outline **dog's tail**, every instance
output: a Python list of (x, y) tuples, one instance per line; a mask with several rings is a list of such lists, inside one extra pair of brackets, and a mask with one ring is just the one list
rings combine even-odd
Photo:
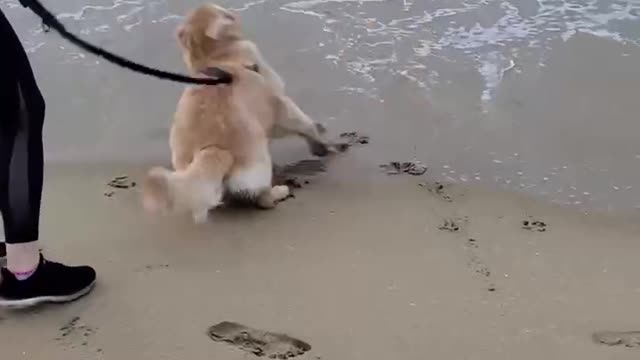
[(229, 151), (213, 146), (207, 146), (196, 153), (192, 162), (185, 170), (173, 171), (160, 167), (154, 167), (148, 173), (142, 187), (143, 205), (147, 211), (164, 213), (180, 211), (191, 211), (196, 222), (203, 222), (207, 217), (208, 211), (220, 205), (224, 192), (223, 180), (233, 164), (233, 157)]

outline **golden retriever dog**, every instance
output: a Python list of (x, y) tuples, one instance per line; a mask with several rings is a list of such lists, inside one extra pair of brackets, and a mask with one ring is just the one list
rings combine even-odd
[(176, 32), (186, 66), (193, 76), (214, 76), (225, 73), (231, 75), (232, 83), (223, 85), (186, 87), (179, 101), (170, 134), (173, 171), (158, 166), (150, 170), (143, 184), (143, 204), (148, 211), (190, 211), (196, 222), (206, 221), (209, 211), (222, 203), (224, 197), (247, 200), (261, 208), (272, 208), (280, 201), (288, 197), (290, 192), (288, 186), (272, 186), (272, 164), (269, 148), (270, 138), (294, 135), (304, 137), (314, 155), (325, 156), (337, 149), (323, 139), (324, 128), (307, 116), (285, 93), (284, 82), (263, 58), (255, 44), (244, 38), (236, 16), (220, 6), (208, 4), (193, 10)]

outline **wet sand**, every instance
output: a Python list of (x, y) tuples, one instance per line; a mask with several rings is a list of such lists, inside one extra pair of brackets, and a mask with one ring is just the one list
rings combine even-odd
[[(254, 356), (230, 345), (211, 341), (206, 329), (226, 320), (269, 331), (287, 334), (312, 345), (303, 359), (410, 359), (439, 358), (508, 359), (569, 358), (592, 359), (636, 359), (638, 350), (596, 345), (590, 336), (594, 331), (635, 329), (640, 321), (633, 310), (640, 299), (637, 277), (640, 225), (635, 221), (583, 213), (513, 194), (456, 186), (435, 187), (428, 176), (385, 175), (375, 168), (361, 169), (367, 176), (347, 176), (351, 153), (330, 163), (328, 173), (315, 175), (290, 199), (273, 211), (223, 210), (212, 212), (210, 224), (194, 227), (189, 217), (153, 218), (142, 216), (135, 188), (117, 191), (111, 198), (103, 195), (107, 181), (123, 172), (135, 180), (143, 168), (120, 166), (59, 166), (48, 171), (43, 228), (47, 253), (53, 258), (95, 264), (101, 276), (94, 294), (70, 306), (48, 306), (25, 312), (0, 312), (0, 348), (5, 359), (206, 359), (246, 359)], [(544, 221), (546, 232), (525, 228), (523, 221)], [(456, 229), (442, 227), (448, 221), (456, 221)]]
[[(250, 359), (255, 357), (233, 343), (266, 338), (297, 339), (311, 347), (300, 359), (423, 359), (428, 358), (501, 359), (637, 359), (639, 349), (594, 344), (592, 333), (602, 331), (632, 331), (640, 329), (638, 272), (640, 180), (636, 99), (640, 86), (637, 1), (590, 1), (583, 5), (559, 1), (453, 1), (424, 3), (408, 1), (265, 1), (234, 3), (249, 32), (287, 81), (290, 93), (309, 114), (327, 125), (332, 136), (353, 130), (371, 137), (328, 165), (327, 172), (304, 178), (295, 196), (271, 211), (228, 209), (213, 212), (207, 225), (194, 226), (189, 217), (152, 218), (142, 213), (136, 188), (115, 190), (106, 184), (121, 174), (136, 182), (149, 166), (168, 163), (167, 130), (181, 87), (127, 73), (78, 52), (52, 34), (43, 34), (37, 22), (10, 0), (0, 1), (27, 46), (48, 103), (46, 137), (48, 166), (42, 222), (43, 245), (51, 258), (95, 265), (101, 278), (93, 295), (67, 307), (48, 306), (25, 312), (0, 312), (0, 359)], [(105, 0), (88, 7), (85, 0), (51, 4), (70, 28), (97, 43), (151, 65), (174, 70), (183, 69), (172, 36), (178, 17), (197, 2), (133, 1)], [(281, 166), (309, 158), (301, 140), (275, 143), (274, 157)], [(207, 329), (229, 321), (252, 329), (245, 338), (214, 342)], [(429, 168), (424, 176), (388, 175), (378, 165), (416, 160)], [(604, 333), (606, 342), (618, 343), (619, 334)]]

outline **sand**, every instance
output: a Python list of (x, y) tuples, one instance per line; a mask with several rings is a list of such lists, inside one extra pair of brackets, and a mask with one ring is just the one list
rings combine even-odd
[[(594, 330), (635, 330), (640, 324), (634, 310), (640, 298), (637, 276), (640, 227), (636, 221), (579, 212), (518, 195), (468, 187), (444, 185), (440, 192), (431, 192), (430, 176), (386, 175), (376, 168), (362, 169), (366, 176), (347, 176), (350, 155), (366, 149), (356, 149), (328, 164), (328, 173), (314, 175), (295, 195), (272, 211), (229, 209), (212, 212), (210, 224), (195, 227), (188, 217), (157, 218), (142, 216), (136, 188), (119, 190), (110, 198), (103, 195), (108, 180), (124, 173), (136, 180), (144, 167), (110, 166), (58, 166), (48, 171), (43, 220), (45, 250), (52, 258), (93, 264), (99, 271), (99, 282), (93, 294), (69, 306), (47, 306), (24, 312), (0, 312), (0, 347), (3, 359), (249, 359), (255, 356), (227, 344), (214, 342), (205, 334), (209, 327), (225, 320), (292, 336), (312, 345), (302, 359), (422, 359), (426, 358), (507, 359), (569, 358), (592, 359), (636, 359), (639, 349), (598, 345), (591, 340)], [(523, 221), (544, 221), (545, 232), (523, 229)], [(457, 230), (440, 229), (445, 221), (456, 220)], [(450, 203), (440, 195), (450, 195)]]
[[(640, 239), (640, 153), (638, 143), (637, 101), (640, 90), (639, 4), (635, 1), (536, 1), (524, 0), (370, 1), (294, 0), (220, 1), (239, 12), (246, 29), (287, 82), (288, 91), (307, 113), (326, 125), (332, 137), (356, 131), (353, 149), (329, 163), (324, 173), (308, 162), (311, 177), (298, 176), (295, 196), (271, 211), (228, 209), (213, 212), (209, 223), (196, 227), (189, 217), (154, 218), (143, 214), (135, 187), (129, 189), (106, 186), (115, 177), (127, 175), (118, 185), (136, 183), (149, 166), (168, 163), (167, 132), (182, 86), (134, 75), (75, 49), (52, 33), (42, 33), (39, 22), (13, 0), (3, 0), (0, 5), (23, 39), (48, 104), (45, 132), (47, 166), (41, 240), (50, 259), (95, 265), (100, 278), (93, 294), (67, 306), (47, 306), (20, 312), (0, 311), (0, 360), (253, 359), (253, 352), (304, 354), (299, 360), (540, 359), (638, 359), (638, 344), (640, 289), (638, 285)], [(74, 33), (140, 62), (176, 72), (184, 69), (173, 35), (181, 15), (201, 1), (148, 1), (72, 0), (49, 4)], [(280, 166), (310, 158), (302, 141), (284, 141), (274, 145), (274, 157)], [(232, 332), (212, 340), (210, 329), (218, 324), (234, 324)], [(397, 175), (389, 175), (379, 166), (398, 161)]]

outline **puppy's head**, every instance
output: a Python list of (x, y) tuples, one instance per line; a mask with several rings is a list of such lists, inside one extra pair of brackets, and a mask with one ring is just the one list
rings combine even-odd
[(200, 67), (204, 66), (208, 56), (215, 50), (219, 50), (230, 43), (241, 38), (241, 29), (235, 15), (229, 11), (217, 5), (211, 4), (207, 4), (199, 7), (192, 11), (186, 18), (184, 23), (178, 27), (177, 32), (178, 41), (182, 49), (185, 62), (188, 67), (193, 71), (200, 70)]

